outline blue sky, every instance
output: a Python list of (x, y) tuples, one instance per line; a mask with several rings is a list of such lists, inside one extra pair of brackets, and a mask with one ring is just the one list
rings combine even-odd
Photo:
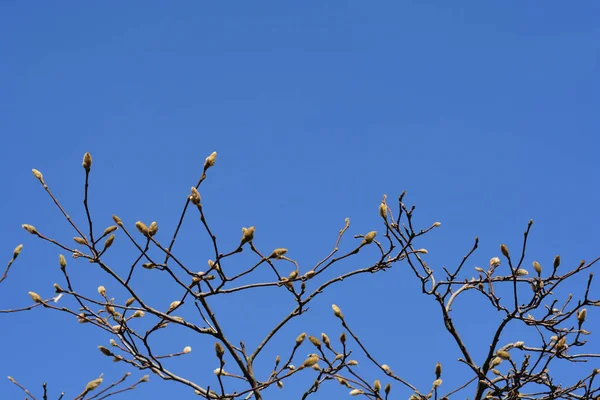
[[(57, 263), (58, 250), (27, 235), (19, 226), (27, 222), (58, 239), (69, 240), (74, 235), (30, 172), (36, 167), (76, 221), (83, 221), (81, 156), (88, 150), (94, 155), (90, 204), (99, 230), (111, 224), (110, 214), (118, 214), (131, 228), (136, 220), (158, 221), (164, 242), (172, 230), (189, 189), (199, 178), (205, 156), (216, 150), (220, 155), (201, 191), (207, 212), (224, 247), (236, 245), (242, 226), (257, 225), (256, 244), (265, 251), (286, 246), (305, 269), (329, 252), (346, 216), (353, 221), (346, 244), (350, 248), (353, 235), (383, 229), (376, 210), (384, 192), (393, 200), (405, 189), (408, 203), (417, 205), (417, 222), (424, 226), (440, 220), (443, 226), (421, 241), (434, 270), (457, 264), (478, 235), (481, 246), (468, 268), (486, 264), (504, 242), (516, 253), (529, 218), (535, 219), (527, 265), (535, 258), (547, 266), (559, 252), (566, 267), (599, 255), (598, 161), (600, 92), (600, 4), (596, 2), (424, 2), (254, 2), (234, 3), (130, 1), (125, 4), (3, 1), (0, 8), (0, 129), (3, 139), (0, 161), (1, 209), (0, 251), (8, 259), (17, 243), (26, 246), (8, 281), (0, 289), (0, 307), (29, 305), (29, 289), (50, 297), (53, 282), (63, 283)], [(306, 318), (289, 327), (266, 353), (265, 366), (302, 331), (338, 336), (342, 329), (330, 313), (330, 303), (337, 303), (374, 352), (402, 376), (426, 390), (433, 379), (433, 367), (438, 360), (445, 364), (445, 383), (457, 385), (464, 371), (431, 299), (419, 295), (418, 284), (403, 264), (391, 272), (342, 283), (316, 301)], [(95, 346), (108, 343), (108, 336), (61, 314), (38, 310), (1, 317), (2, 376), (11, 375), (31, 388), (48, 380), (51, 390), (73, 395), (103, 371), (109, 381), (128, 370), (100, 355)], [(264, 337), (267, 327), (294, 305), (275, 291), (261, 291), (247, 298), (238, 296), (214, 306), (228, 319), (227, 326), (250, 345)], [(173, 369), (193, 379), (214, 379), (211, 344), (183, 332), (162, 336), (156, 345), (168, 352), (191, 345), (195, 351), (173, 363)], [(476, 301), (457, 304), (459, 328), (481, 359), (495, 319)], [(183, 258), (203, 266), (211, 251), (195, 216), (186, 219), (180, 251)], [(190, 391), (151, 377), (152, 383), (123, 398), (194, 398)], [(81, 287), (92, 291), (101, 283), (117, 295), (118, 289), (85, 263), (69, 261)], [(138, 275), (140, 289), (155, 295), (157, 304), (173, 301), (154, 278)], [(119, 234), (109, 261), (118, 266), (134, 254), (125, 237)], [(284, 392), (273, 392), (266, 398), (295, 398), (312, 380), (308, 377), (288, 383)], [(339, 265), (340, 271), (362, 266), (377, 256), (366, 252), (357, 261)], [(0, 380), (1, 397), (16, 398), (22, 394), (8, 382)], [(316, 398), (345, 395), (340, 385), (333, 385)], [(600, 350), (600, 340), (590, 337), (590, 350)], [(394, 383), (398, 399), (410, 394)], [(365, 359), (362, 367), (370, 379), (375, 377)], [(591, 311), (589, 329), (600, 327)], [(574, 370), (564, 370), (565, 382), (574, 377)], [(580, 290), (577, 282), (565, 292)]]

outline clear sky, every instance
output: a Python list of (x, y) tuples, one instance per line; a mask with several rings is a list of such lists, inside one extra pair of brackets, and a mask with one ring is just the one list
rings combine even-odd
[[(110, 214), (118, 214), (131, 228), (136, 220), (159, 221), (159, 238), (166, 242), (191, 185), (198, 180), (205, 157), (216, 149), (220, 155), (202, 190), (206, 211), (225, 246), (234, 247), (242, 226), (256, 225), (256, 245), (265, 251), (286, 246), (305, 271), (330, 250), (346, 216), (352, 218), (348, 248), (354, 235), (383, 228), (376, 210), (384, 192), (392, 200), (407, 189), (406, 202), (417, 205), (417, 221), (422, 227), (441, 220), (442, 226), (420, 242), (430, 251), (426, 259), (435, 270), (456, 265), (478, 235), (482, 246), (466, 269), (486, 264), (504, 242), (516, 253), (529, 218), (535, 219), (526, 266), (535, 258), (547, 266), (558, 252), (569, 267), (600, 254), (599, 162), (600, 134), (600, 4), (596, 1), (335, 2), (331, 1), (218, 3), (214, 2), (27, 2), (6, 0), (0, 3), (0, 166), (1, 208), (0, 253), (7, 261), (17, 243), (26, 247), (8, 279), (0, 289), (0, 308), (29, 305), (29, 289), (50, 298), (53, 282), (63, 283), (57, 262), (59, 250), (26, 234), (19, 226), (27, 222), (57, 239), (68, 241), (74, 235), (30, 172), (36, 167), (76, 221), (83, 221), (81, 157), (86, 150), (94, 155), (90, 204), (99, 230), (111, 224)], [(418, 283), (403, 264), (386, 273), (343, 282), (315, 301), (306, 317), (289, 327), (265, 354), (264, 367), (302, 331), (337, 337), (342, 330), (329, 309), (332, 302), (338, 303), (375, 355), (401, 376), (425, 389), (431, 384), (435, 362), (444, 362), (447, 390), (458, 384), (464, 371), (432, 300), (419, 294)], [(0, 377), (11, 375), (34, 389), (47, 380), (52, 391), (73, 395), (102, 372), (112, 381), (128, 369), (99, 354), (95, 346), (108, 343), (108, 335), (56, 312), (38, 309), (31, 312), (0, 316)], [(215, 306), (239, 338), (254, 346), (293, 303), (276, 291), (266, 290), (246, 298), (239, 295)], [(191, 345), (195, 351), (171, 364), (182, 375), (214, 386), (212, 344), (183, 332), (167, 333), (156, 344), (167, 353)], [(481, 361), (495, 318), (475, 299), (457, 304), (458, 327)], [(202, 266), (212, 253), (196, 217), (186, 219), (180, 249), (183, 258)], [(122, 398), (194, 398), (188, 389), (151, 377), (151, 383)], [(118, 296), (116, 285), (97, 273), (91, 264), (69, 260), (79, 286), (93, 291), (101, 283)], [(136, 275), (139, 289), (155, 295), (157, 307), (173, 300), (151, 276)], [(108, 259), (125, 270), (131, 254), (131, 245), (120, 233)], [(267, 392), (267, 398), (295, 398), (312, 380), (308, 377), (288, 382), (283, 392)], [(17, 388), (1, 378), (0, 399), (23, 398)], [(354, 262), (339, 265), (341, 272), (376, 258), (373, 249)], [(321, 400), (347, 394), (337, 383), (322, 390)], [(407, 398), (410, 393), (394, 383), (395, 398)], [(375, 377), (363, 356), (357, 356), (370, 379)], [(589, 350), (600, 351), (600, 339), (591, 337)], [(589, 329), (600, 327), (591, 311)], [(564, 369), (565, 383), (575, 375)], [(519, 329), (505, 341), (518, 340)], [(566, 289), (580, 295), (578, 285)], [(599, 298), (598, 281), (592, 292)]]

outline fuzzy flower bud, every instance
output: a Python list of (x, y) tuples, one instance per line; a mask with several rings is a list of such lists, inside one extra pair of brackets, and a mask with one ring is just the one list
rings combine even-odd
[(204, 168), (205, 170), (215, 165), (217, 154), (217, 152), (213, 152), (205, 159)]
[(218, 358), (221, 359), (222, 359), (225, 351), (224, 350), (223, 346), (218, 342), (216, 342), (215, 345), (215, 352)]
[(524, 276), (528, 275), (528, 271), (524, 269), (517, 269), (515, 273), (517, 277), (518, 276)]
[(577, 319), (580, 324), (581, 324), (585, 321), (587, 314), (587, 310), (584, 308), (577, 313)]
[(241, 245), (252, 241), (254, 237), (255, 228), (256, 227), (252, 226), (248, 228), (243, 227), (242, 230), (243, 235), (241, 241)]
[(86, 152), (83, 159), (82, 166), (88, 173), (90, 169), (92, 164), (92, 158), (90, 153), (88, 152)]
[(499, 257), (494, 257), (490, 259), (490, 268), (493, 268), (499, 266), (501, 263), (501, 261)]
[(141, 221), (137, 221), (135, 225), (138, 230), (141, 233), (145, 236), (148, 236), (149, 234), (149, 230), (147, 226), (142, 222)]
[(43, 176), (41, 172), (36, 169), (32, 169), (32, 172), (35, 177), (42, 183), (44, 183)]
[(304, 332), (297, 336), (295, 343), (296, 341), (296, 346), (298, 346), (303, 343), (303, 342), (306, 337), (306, 332), (305, 334)]
[(109, 248), (114, 242), (115, 238), (115, 235), (113, 234), (109, 236), (105, 242), (104, 247), (105, 250)]
[(91, 381), (86, 385), (85, 390), (87, 392), (89, 392), (95, 389), (102, 384), (103, 380), (101, 375), (100, 377)]
[(558, 268), (558, 267), (560, 264), (561, 260), (560, 255), (557, 255), (554, 260), (554, 265), (553, 263), (554, 268)]
[(22, 250), (23, 246), (24, 245), (20, 244), (14, 249), (13, 254), (13, 259), (16, 259), (19, 255)]
[(34, 292), (28, 292), (28, 293), (32, 300), (36, 303), (41, 303), (43, 302), (41, 296), (38, 294)]
[(185, 348), (184, 346), (183, 353), (186, 354), (187, 354), (191, 352), (192, 350), (191, 346), (186, 346)]
[(170, 312), (176, 309), (181, 303), (181, 301), (173, 301), (170, 305), (168, 311), (169, 312)]
[(24, 229), (31, 234), (38, 234), (38, 233), (37, 229), (33, 226), (28, 224), (23, 224), (22, 227)]
[(99, 286), (97, 289), (98, 293), (102, 296), (106, 296), (106, 290), (104, 286)]
[(533, 267), (537, 274), (540, 275), (542, 271), (542, 268), (539, 262), (535, 261), (533, 261)]
[(335, 316), (340, 319), (343, 320), (344, 316), (341, 310), (337, 305), (333, 304), (332, 303), (332, 308)]
[(503, 255), (507, 258), (510, 258), (509, 252), (507, 246), (505, 244), (501, 244), (501, 251)]
[(441, 375), (442, 371), (442, 367), (441, 363), (438, 362), (435, 367), (435, 373), (436, 379), (439, 379)]
[(376, 236), (376, 231), (371, 231), (365, 235), (361, 243), (361, 245), (366, 245), (371, 244)]
[(197, 206), (199, 205), (201, 201), (201, 197), (196, 187), (191, 187), (191, 194), (189, 195), (189, 199), (191, 203)]
[(279, 258), (283, 257), (288, 251), (287, 249), (283, 248), (278, 248), (274, 250), (273, 251), (269, 257), (268, 257), (269, 259), (276, 258), (276, 259)]

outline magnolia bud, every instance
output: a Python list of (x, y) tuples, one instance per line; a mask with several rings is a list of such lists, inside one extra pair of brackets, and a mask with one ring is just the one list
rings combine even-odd
[(24, 229), (31, 234), (38, 234), (38, 232), (34, 226), (27, 224), (23, 224), (22, 227)]
[(217, 152), (213, 152), (205, 159), (204, 168), (205, 170), (215, 165), (217, 154)]
[(243, 234), (240, 245), (247, 243), (252, 241), (254, 237), (255, 228), (256, 227), (252, 226), (248, 228), (242, 228), (242, 232)]
[(157, 221), (153, 221), (149, 227), (148, 226), (148, 231), (150, 235), (150, 236), (154, 236), (157, 232), (158, 230), (158, 226), (156, 222)]
[(187, 354), (191, 352), (192, 350), (191, 346), (186, 346), (185, 348), (184, 346), (183, 353), (186, 354)]
[(314, 345), (314, 346), (319, 347), (321, 346), (321, 342), (316, 337), (309, 335), (308, 337), (310, 342)]
[(13, 259), (16, 259), (19, 255), (22, 250), (23, 246), (24, 245), (20, 244), (14, 249), (13, 254)]
[(189, 195), (189, 199), (192, 203), (193, 204), (197, 206), (199, 205), (201, 201), (201, 197), (196, 187), (191, 187), (191, 194)]
[(105, 250), (109, 248), (114, 242), (115, 238), (115, 235), (113, 234), (109, 236), (105, 242), (104, 248)]
[(112, 217), (114, 221), (118, 226), (122, 227), (123, 225), (122, 221), (118, 216), (114, 215), (112, 215)]
[(86, 152), (83, 159), (82, 166), (88, 173), (90, 169), (92, 164), (92, 158), (90, 153), (88, 152)]
[(269, 259), (274, 258), (280, 258), (284, 256), (288, 251), (287, 249), (283, 248), (278, 248), (274, 250), (273, 251), (269, 257), (268, 257)]
[(493, 268), (499, 266), (501, 263), (501, 261), (499, 257), (494, 257), (490, 259), (490, 268)]
[(98, 378), (89, 382), (86, 386), (85, 391), (88, 392), (89, 392), (95, 389), (102, 384), (103, 381), (102, 376)]
[(97, 290), (98, 292), (101, 296), (105, 296), (106, 294), (106, 290), (104, 286), (99, 286)]
[(560, 255), (557, 255), (554, 260), (554, 268), (558, 268), (558, 267), (560, 264), (561, 258), (560, 260)]
[(505, 244), (501, 244), (501, 251), (503, 255), (507, 258), (510, 258), (508, 249), (506, 245)]
[(169, 312), (170, 312), (177, 308), (181, 303), (181, 301), (173, 301), (170, 305), (168, 311)]
[(42, 303), (42, 299), (40, 295), (34, 292), (28, 292), (28, 293), (32, 300), (36, 303)]
[(387, 220), (387, 204), (386, 206), (385, 202), (382, 202), (379, 207), (379, 215), (385, 220)]
[(74, 237), (73, 240), (77, 243), (83, 245), (87, 245), (87, 241), (84, 239), (80, 237)]
[(535, 261), (533, 261), (533, 267), (537, 274), (540, 275), (542, 271), (542, 268), (539, 262)]
[(577, 319), (580, 324), (581, 324), (585, 321), (587, 314), (587, 310), (584, 308), (577, 313)]
[(142, 222), (141, 221), (137, 221), (135, 225), (136, 227), (143, 235), (147, 236), (149, 235), (149, 231), (147, 226)]
[(442, 379), (436, 379), (433, 383), (433, 387), (435, 388), (439, 387), (442, 383)]
[(375, 392), (379, 392), (381, 389), (381, 384), (379, 380), (375, 380), (373, 386), (373, 388)]
[(35, 177), (42, 183), (44, 183), (43, 176), (41, 172), (35, 169), (32, 169), (32, 172)]
[(528, 275), (528, 271), (524, 269), (517, 269), (515, 272), (516, 276), (524, 276)]
[(319, 357), (315, 354), (311, 354), (303, 363), (303, 367), (311, 367), (317, 364), (319, 360)]
[(436, 379), (439, 379), (441, 375), (442, 371), (442, 367), (441, 363), (438, 362), (435, 367), (435, 373)]
[(502, 350), (498, 350), (496, 354), (498, 357), (504, 360), (508, 360), (511, 358), (509, 353), (506, 351)]
[(333, 304), (332, 303), (332, 308), (335, 316), (343, 320), (344, 316), (341, 310), (337, 305)]
[(64, 256), (65, 255), (60, 254), (59, 257), (59, 264), (61, 268), (62, 269), (64, 270), (65, 269), (67, 264), (66, 259)]
[(361, 241), (361, 245), (364, 245), (371, 244), (376, 236), (376, 231), (371, 231), (365, 235), (362, 242)]
[(215, 352), (218, 358), (221, 360), (224, 354), (224, 349), (222, 345), (218, 342), (216, 342), (215, 345)]
[(306, 333), (301, 333), (301, 334), (297, 336), (296, 341), (296, 346), (299, 346), (304, 340), (306, 336)]

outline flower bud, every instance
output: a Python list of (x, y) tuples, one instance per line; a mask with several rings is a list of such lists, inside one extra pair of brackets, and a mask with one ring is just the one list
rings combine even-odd
[(187, 354), (191, 352), (192, 350), (191, 346), (186, 346), (185, 348), (184, 346), (183, 353), (186, 354)]
[(388, 396), (391, 390), (391, 385), (392, 384), (388, 383), (385, 388), (384, 391), (387, 397), (387, 394)]
[(540, 275), (542, 271), (542, 268), (539, 262), (535, 261), (533, 261), (533, 267), (537, 274)]
[(87, 384), (85, 388), (85, 392), (89, 392), (95, 389), (102, 384), (103, 381), (102, 376), (98, 378), (91, 381)]
[(332, 303), (332, 308), (335, 316), (340, 319), (343, 320), (344, 316), (341, 310), (337, 305), (333, 304)]
[(587, 314), (587, 310), (584, 308), (577, 313), (577, 319), (580, 324), (581, 324), (585, 321)]
[(138, 310), (137, 310), (132, 314), (132, 318), (141, 318), (145, 316), (145, 315), (144, 311)]
[(189, 195), (189, 199), (191, 203), (197, 206), (201, 203), (201, 197), (196, 187), (191, 187), (191, 194)]
[(306, 332), (305, 334), (304, 332), (297, 336), (295, 343), (296, 341), (296, 346), (299, 346), (303, 342), (306, 337)]
[(505, 244), (501, 244), (501, 251), (503, 255), (507, 258), (510, 258), (509, 252), (507, 246)]
[(218, 358), (221, 359), (223, 358), (224, 353), (224, 349), (222, 345), (218, 342), (216, 342), (215, 345), (215, 352)]
[(104, 297), (105, 295), (106, 297), (106, 290), (104, 286), (99, 286), (97, 290), (100, 295)]
[(128, 307), (132, 305), (135, 300), (135, 298), (131, 297), (133, 298), (130, 298), (126, 301), (125, 306)]
[(109, 248), (114, 242), (115, 238), (115, 235), (113, 234), (109, 236), (105, 242), (104, 247), (105, 250)]
[(36, 303), (41, 303), (43, 302), (41, 296), (38, 294), (34, 292), (28, 292), (28, 293), (32, 300)]
[(181, 301), (173, 301), (170, 305), (168, 311), (169, 312), (170, 312), (176, 309), (181, 303)]
[(371, 244), (376, 236), (376, 231), (371, 231), (365, 235), (361, 243), (361, 245), (366, 245)]
[(117, 230), (119, 226), (113, 225), (106, 228), (103, 233), (103, 236), (109, 235), (111, 233)]
[(142, 222), (141, 221), (137, 221), (135, 225), (138, 230), (145, 236), (147, 236), (149, 235), (149, 231), (147, 226)]
[(346, 341), (346, 336), (345, 332), (342, 332), (340, 335), (339, 339), (341, 344), (344, 345)]
[(352, 396), (357, 396), (365, 393), (361, 390), (359, 389), (354, 389), (349, 392), (349, 394)]
[(90, 153), (88, 152), (86, 152), (83, 159), (82, 166), (88, 173), (90, 169), (92, 164), (92, 158)]
[(59, 264), (61, 268), (62, 269), (64, 270), (65, 269), (67, 265), (66, 258), (65, 259), (64, 255), (60, 254), (59, 257)]
[(255, 228), (256, 227), (252, 226), (248, 228), (243, 227), (242, 230), (243, 235), (241, 241), (241, 245), (252, 241), (254, 237)]
[(53, 286), (55, 290), (55, 293), (61, 293), (65, 291), (56, 283), (54, 283)]
[(148, 231), (150, 236), (154, 236), (157, 232), (158, 230), (158, 226), (156, 222), (157, 221), (153, 221), (149, 227), (148, 226)]
[(509, 353), (506, 351), (502, 350), (498, 350), (496, 354), (497, 356), (503, 360), (508, 360), (511, 358)]
[(307, 280), (313, 278), (315, 276), (316, 272), (313, 270), (311, 270), (309, 271), (304, 274), (304, 278)]
[(528, 275), (528, 271), (524, 269), (517, 269), (515, 272), (516, 276), (524, 276)]
[(43, 176), (41, 172), (36, 169), (32, 169), (32, 172), (35, 177), (42, 183), (44, 183)]
[(213, 152), (205, 159), (204, 168), (206, 170), (211, 167), (215, 165), (217, 154), (217, 152)]
[(308, 337), (310, 342), (316, 347), (321, 347), (321, 342), (316, 337), (309, 335)]
[(28, 224), (23, 224), (22, 227), (24, 229), (31, 234), (38, 234), (38, 233), (37, 229), (33, 226)]
[(113, 214), (112, 217), (113, 221), (120, 227), (124, 226), (123, 225), (122, 220), (117, 216)]
[(499, 257), (494, 257), (490, 259), (490, 268), (493, 268), (499, 266), (501, 263), (501, 261)]
[(382, 202), (379, 207), (379, 215), (385, 220), (387, 220), (387, 204), (386, 206), (385, 202)]
[(73, 240), (77, 243), (83, 245), (87, 245), (87, 241), (84, 239), (80, 237), (74, 237)]
[(319, 357), (315, 354), (311, 354), (303, 363), (303, 367), (311, 367), (317, 364), (319, 360)]
[(441, 375), (442, 371), (442, 367), (441, 363), (438, 362), (435, 367), (435, 373), (436, 379), (439, 379)]
[(436, 379), (433, 383), (433, 387), (436, 388), (438, 388), (442, 383), (442, 379)]
[(98, 348), (104, 355), (109, 356), (113, 356), (112, 352), (110, 350), (103, 346), (98, 346)]
[(20, 244), (14, 249), (13, 254), (13, 259), (16, 259), (19, 255), (22, 250), (23, 246), (24, 245)]
[(381, 384), (379, 380), (375, 380), (373, 386), (373, 388), (375, 392), (379, 392), (381, 389)]
[(558, 268), (558, 267), (560, 264), (561, 260), (560, 255), (557, 255), (554, 260), (554, 268)]
[(276, 258), (276, 259), (279, 258), (283, 257), (288, 251), (287, 249), (283, 248), (278, 248), (274, 250), (273, 251), (269, 257), (268, 257), (269, 259)]
[(328, 336), (324, 333), (321, 334), (321, 339), (324, 344), (328, 347), (330, 347), (330, 341)]

